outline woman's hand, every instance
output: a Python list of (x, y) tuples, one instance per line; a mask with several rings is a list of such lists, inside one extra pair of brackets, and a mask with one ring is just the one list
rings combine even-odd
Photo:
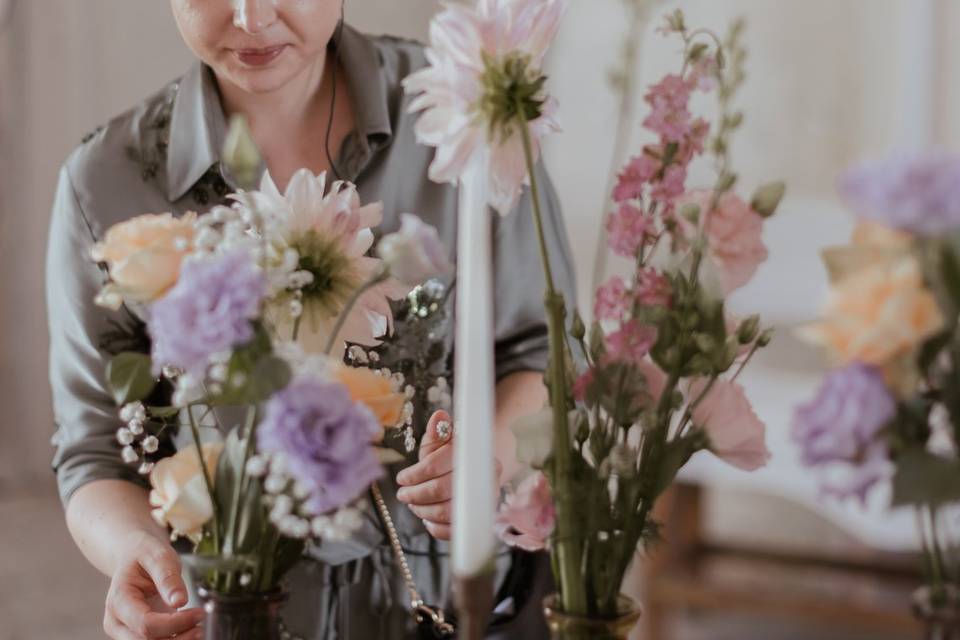
[(203, 616), (202, 608), (176, 611), (187, 603), (187, 590), (181, 576), (180, 558), (168, 542), (146, 533), (135, 535), (117, 559), (106, 601), (103, 627), (108, 637), (117, 640), (149, 640), (174, 637), (186, 640), (200, 640), (203, 631), (199, 626)]
[(401, 486), (397, 493), (398, 500), (405, 503), (417, 517), (422, 519), (428, 532), (436, 538), (446, 540), (451, 538), (452, 503), (453, 487), (453, 429), (450, 415), (443, 411), (436, 411), (429, 421), (419, 449), (419, 462), (400, 472), (397, 477), (397, 483)]
[[(428, 532), (436, 538), (450, 541), (452, 517), (454, 437), (452, 420), (445, 411), (436, 411), (430, 419), (419, 448), (419, 462), (400, 472), (396, 478), (400, 488), (397, 493), (397, 499), (406, 504), (416, 516), (422, 519)], [(501, 464), (496, 461), (496, 478), (500, 476)]]

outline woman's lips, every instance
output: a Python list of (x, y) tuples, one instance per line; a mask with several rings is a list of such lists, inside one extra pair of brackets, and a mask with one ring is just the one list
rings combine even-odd
[(242, 64), (252, 67), (260, 67), (268, 65), (272, 62), (283, 52), (287, 45), (278, 45), (270, 47), (253, 49), (239, 49), (233, 50), (236, 56)]

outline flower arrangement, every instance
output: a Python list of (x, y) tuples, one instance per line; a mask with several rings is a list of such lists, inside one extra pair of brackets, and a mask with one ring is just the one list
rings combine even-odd
[[(561, 609), (567, 615), (608, 618), (621, 614), (619, 592), (624, 574), (639, 548), (654, 538), (657, 530), (651, 514), (656, 500), (694, 453), (705, 449), (747, 471), (764, 465), (768, 457), (763, 428), (736, 379), (756, 351), (772, 338), (756, 316), (738, 320), (726, 314), (725, 296), (748, 282), (767, 255), (761, 236), (764, 219), (774, 213), (785, 191), (782, 182), (760, 187), (748, 204), (734, 192), (739, 177), (730, 169), (729, 141), (743, 117), (731, 104), (744, 75), (738, 24), (723, 44), (709, 31), (688, 29), (682, 11), (671, 14), (663, 31), (683, 42), (682, 68), (651, 87), (645, 98), (650, 111), (642, 124), (657, 137), (623, 168), (613, 194), (615, 209), (606, 219), (610, 250), (632, 263), (630, 278), (613, 277), (596, 290), (595, 320), (589, 328), (575, 312), (567, 326), (567, 302), (554, 285), (542, 229), (541, 204), (535, 169), (541, 136), (555, 130), (555, 101), (546, 93), (542, 62), (565, 7), (561, 0), (481, 0), (474, 8), (451, 4), (436, 18), (431, 28), (430, 65), (407, 80), (407, 89), (418, 94), (410, 109), (423, 112), (417, 130), (421, 142), (438, 147), (432, 174), (435, 179), (457, 181), (471, 162), (487, 162), (491, 168), (490, 204), (502, 214), (509, 211), (525, 184), (529, 184), (544, 271), (550, 358), (546, 377), (550, 401), (542, 412), (517, 422), (518, 457), (534, 470), (504, 502), (497, 525), (503, 539), (526, 549), (550, 548)], [(718, 174), (712, 189), (696, 190), (687, 187), (688, 165), (709, 151)], [(693, 93), (717, 94), (720, 113), (714, 123), (693, 114), (690, 103)]]
[(892, 484), (892, 506), (910, 506), (917, 510), (929, 587), (923, 598), (933, 607), (960, 602), (960, 557), (944, 523), (949, 505), (960, 499), (960, 421), (957, 326), (960, 292), (960, 156), (934, 153), (865, 163), (848, 171), (839, 182), (839, 191), (859, 219), (850, 244), (826, 249), (823, 255), (832, 286), (821, 320), (802, 331), (805, 338), (825, 347), (836, 367), (826, 376), (814, 399), (797, 408), (791, 430), (805, 464), (820, 471), (823, 493), (838, 499), (853, 498), (864, 503), (875, 486)]
[[(98, 303), (115, 309), (124, 304), (145, 318), (151, 352), (122, 352), (109, 361), (107, 377), (124, 425), (117, 434), (123, 460), (150, 478), (153, 517), (175, 537), (186, 537), (196, 546), (192, 560), (207, 588), (224, 595), (272, 592), (299, 557), (307, 540), (343, 540), (361, 524), (365, 492), (383, 473), (383, 464), (403, 458), (385, 441), (389, 434), (403, 435), (407, 450), (413, 448), (411, 389), (398, 374), (377, 366), (376, 344), (393, 327), (389, 302), (450, 267), (435, 230), (409, 215), (400, 231), (384, 238), (383, 258), (368, 256), (382, 209), (380, 204), (361, 205), (354, 185), (339, 181), (327, 187), (324, 176), (300, 170), (281, 194), (267, 173), (258, 189), (237, 191), (230, 206), (218, 206), (203, 215), (146, 214), (113, 226), (93, 251), (93, 258), (104, 265), (110, 277), (98, 296)], [(241, 120), (233, 124), (227, 156), (234, 175), (251, 177), (260, 161)], [(190, 430), (192, 444), (165, 458), (160, 450), (161, 439), (182, 427)], [(245, 408), (244, 425), (219, 424), (216, 409), (227, 405)], [(214, 422), (225, 440), (202, 438), (201, 425)], [(150, 405), (162, 387), (169, 388), (166, 405)]]

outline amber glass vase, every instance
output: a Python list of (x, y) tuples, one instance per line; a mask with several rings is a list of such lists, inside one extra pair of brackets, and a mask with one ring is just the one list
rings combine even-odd
[(281, 640), (281, 630), (280, 609), (288, 597), (286, 592), (281, 590), (261, 594), (223, 595), (200, 587), (198, 591), (205, 612), (204, 623), (204, 640)]
[(923, 625), (925, 630), (924, 635), (925, 640), (960, 640), (960, 591), (950, 584), (937, 590), (927, 586), (920, 588), (914, 593), (913, 604), (913, 612)]
[(544, 612), (553, 640), (626, 640), (641, 615), (640, 609), (631, 598), (621, 595), (618, 599), (619, 614), (615, 617), (605, 618), (584, 617), (566, 614), (559, 609), (559, 597), (555, 594), (544, 599)]

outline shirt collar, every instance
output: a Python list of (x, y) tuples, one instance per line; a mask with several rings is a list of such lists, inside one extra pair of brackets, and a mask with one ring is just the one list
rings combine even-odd
[[(219, 168), (220, 157), (226, 133), (226, 122), (214, 74), (210, 68), (198, 61), (180, 81), (171, 116), (166, 168), (168, 198), (172, 202), (182, 197), (213, 167)], [(388, 91), (379, 53), (371, 39), (348, 25), (344, 25), (339, 43), (339, 59), (346, 76), (353, 108), (357, 134), (365, 152), (369, 152), (372, 143), (381, 144), (392, 135)]]

